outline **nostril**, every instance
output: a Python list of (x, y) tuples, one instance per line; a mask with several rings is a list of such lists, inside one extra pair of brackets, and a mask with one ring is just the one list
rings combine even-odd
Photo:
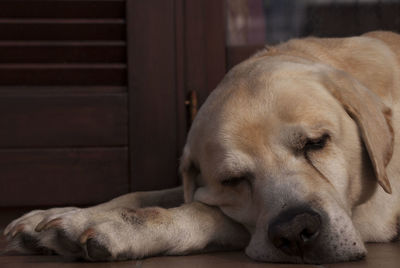
[(274, 246), (278, 248), (289, 247), (290, 245), (290, 241), (287, 239), (283, 237), (275, 237), (275, 239), (273, 241)]
[(302, 242), (307, 243), (313, 241), (319, 234), (321, 226), (321, 220), (319, 214), (314, 213), (312, 214), (308, 213), (301, 219), (303, 226), (304, 224), (304, 228), (300, 233), (300, 238), (304, 241)]
[(281, 237), (276, 237), (273, 243), (275, 247), (289, 255), (293, 255), (293, 252), (297, 250), (295, 249), (293, 243), (289, 239)]
[(318, 237), (319, 231), (317, 230), (311, 230), (307, 228), (302, 231), (301, 230), (300, 236), (301, 240), (305, 243), (309, 243), (308, 242), (313, 240), (317, 235)]

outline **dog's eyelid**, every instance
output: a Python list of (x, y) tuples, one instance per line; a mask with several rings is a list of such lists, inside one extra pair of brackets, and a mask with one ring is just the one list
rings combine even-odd
[(238, 185), (243, 182), (248, 182), (251, 186), (253, 178), (253, 176), (249, 173), (247, 172), (240, 175), (233, 176), (227, 177), (219, 182), (224, 186), (229, 186), (233, 187)]
[(236, 186), (240, 184), (242, 182), (246, 180), (246, 177), (242, 176), (234, 176), (236, 177), (231, 177), (224, 179), (221, 181), (221, 185), (226, 186)]
[(320, 136), (316, 138), (307, 138), (305, 143), (304, 146), (304, 150), (318, 150), (324, 148), (327, 142), (330, 138), (330, 134), (329, 133), (325, 133)]

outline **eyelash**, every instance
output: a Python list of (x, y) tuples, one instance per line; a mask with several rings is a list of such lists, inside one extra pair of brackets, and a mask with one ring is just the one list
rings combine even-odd
[(234, 187), (238, 185), (247, 179), (245, 178), (247, 177), (241, 176), (243, 177), (235, 177), (226, 179), (221, 181), (221, 185), (226, 186)]
[(330, 137), (329, 134), (325, 134), (320, 137), (321, 138), (313, 139), (308, 139), (305, 144), (303, 149), (304, 149), (305, 152), (310, 151), (315, 151), (323, 149), (326, 145), (327, 142)]

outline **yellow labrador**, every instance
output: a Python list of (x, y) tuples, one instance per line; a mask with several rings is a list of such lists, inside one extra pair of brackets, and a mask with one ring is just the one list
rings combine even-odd
[(160, 191), (129, 194), (91, 208), (58, 208), (42, 211), (33, 211), (14, 221), (6, 228), (5, 233), (9, 240), (9, 248), (25, 252), (33, 252), (46, 248), (61, 254), (96, 260), (119, 260), (137, 258), (160, 254), (183, 254), (205, 250), (241, 248), (253, 259), (266, 262), (321, 263), (356, 260), (364, 257), (366, 253), (364, 242), (372, 241), (387, 242), (398, 238), (400, 206), (399, 152), (400, 114), (400, 35), (388, 32), (371, 32), (359, 37), (331, 39), (327, 38), (297, 39), (263, 50), (231, 70), (204, 104), (191, 128), (183, 154), (181, 168), (184, 187)]

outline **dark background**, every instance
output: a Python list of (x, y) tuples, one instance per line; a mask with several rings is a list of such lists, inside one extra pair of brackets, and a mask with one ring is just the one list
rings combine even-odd
[[(248, 22), (254, 11), (263, 18), (260, 36), (268, 43), (276, 43), (292, 37), (311, 35), (322, 36), (348, 36), (378, 29), (400, 31), (400, 5), (398, 1), (322, 1), (318, 4), (312, 1), (303, 1), (301, 9), (293, 9), (292, 1), (242, 0), (75, 0), (0, 0), (0, 208), (18, 207), (80, 205), (94, 204), (131, 191), (160, 189), (180, 184), (177, 168), (196, 98), (199, 106), (231, 67), (262, 47), (264, 42), (253, 42), (245, 38), (239, 43), (230, 42), (228, 37), (235, 34), (227, 17), (241, 15)], [(253, 28), (247, 27), (242, 34), (248, 37)], [(302, 19), (293, 20), (294, 14)]]

